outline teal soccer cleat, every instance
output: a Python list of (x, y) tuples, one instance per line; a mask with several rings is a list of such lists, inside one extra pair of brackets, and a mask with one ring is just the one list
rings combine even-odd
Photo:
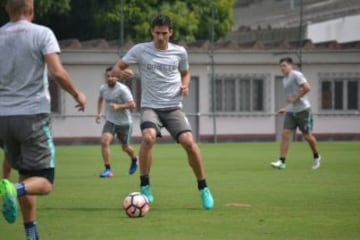
[(2, 196), (3, 202), (3, 207), (2, 212), (5, 219), (8, 223), (14, 223), (16, 220), (19, 211), (17, 199), (17, 192), (14, 185), (8, 180), (7, 179), (3, 179), (1, 180), (0, 181), (0, 196)]
[(140, 191), (142, 194), (146, 196), (149, 202), (149, 203), (153, 203), (154, 201), (154, 196), (152, 195), (150, 185), (145, 185), (147, 186), (141, 186)]
[(203, 207), (206, 209), (212, 209), (214, 206), (214, 200), (209, 188), (205, 187), (204, 189), (200, 190), (202, 202)]

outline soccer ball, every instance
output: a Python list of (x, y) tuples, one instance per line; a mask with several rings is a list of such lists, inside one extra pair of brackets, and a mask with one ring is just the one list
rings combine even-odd
[(149, 201), (148, 201), (147, 197), (139, 192), (133, 192), (129, 194), (128, 194), (123, 201), (122, 207), (127, 215), (127, 216), (132, 218), (141, 217), (145, 216), (145, 215), (150, 209)]

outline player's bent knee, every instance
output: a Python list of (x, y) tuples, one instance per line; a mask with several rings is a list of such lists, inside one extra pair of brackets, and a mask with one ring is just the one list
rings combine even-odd
[(42, 177), (46, 179), (51, 185), (54, 183), (55, 175), (55, 169), (53, 168), (45, 168), (47, 169), (35, 170), (19, 170), (19, 174), (22, 176), (33, 177)]
[(156, 137), (151, 134), (143, 134), (142, 138), (142, 142), (148, 145), (153, 145), (155, 142)]
[(283, 130), (281, 134), (281, 135), (283, 139), (288, 139), (290, 137), (291, 133), (291, 131), (286, 129), (287, 130)]

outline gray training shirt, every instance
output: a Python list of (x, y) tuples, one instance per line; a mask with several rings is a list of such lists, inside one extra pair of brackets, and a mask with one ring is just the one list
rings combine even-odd
[(50, 95), (48, 89), (48, 84), (47, 69), (44, 60), (44, 55), (52, 53), (59, 53), (60, 49), (55, 36), (49, 28), (23, 20), (15, 22), (10, 22), (4, 25), (0, 29), (0, 116), (21, 115), (26, 115), (42, 113), (50, 113)]
[(138, 64), (141, 77), (142, 94), (141, 99), (141, 107), (146, 107), (156, 109), (182, 107), (182, 101), (183, 97), (180, 92), (181, 82), (181, 76), (180, 72), (189, 69), (188, 56), (185, 48), (171, 43), (168, 44), (168, 48), (165, 50), (156, 49), (154, 42), (147, 42), (138, 44), (131, 48), (123, 58), (124, 62), (129, 65), (134, 64)]
[(128, 125), (132, 123), (132, 118), (129, 109), (125, 109), (113, 110), (110, 105), (112, 103), (120, 104), (124, 104), (128, 102), (133, 101), (133, 97), (129, 89), (126, 85), (117, 82), (114, 87), (110, 87), (106, 84), (100, 85), (99, 96), (104, 99), (105, 107), (105, 119), (110, 122), (117, 125)]
[[(284, 77), (283, 80), (283, 85), (287, 97), (292, 96), (294, 96), (299, 90), (299, 86), (307, 81), (303, 74), (301, 72), (294, 70), (292, 70), (289, 74), (289, 75)], [(287, 112), (299, 112), (310, 108), (311, 106), (306, 94), (305, 95), (296, 101), (296, 102), (288, 104), (286, 108)]]

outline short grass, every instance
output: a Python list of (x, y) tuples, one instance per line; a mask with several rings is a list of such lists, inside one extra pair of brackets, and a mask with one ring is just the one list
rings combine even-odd
[[(252, 239), (295, 239), (327, 239), (360, 239), (360, 142), (319, 142), (323, 159), (321, 168), (316, 171), (311, 171), (312, 157), (307, 144), (303, 142), (293, 143), (290, 148), (286, 171), (271, 169), (269, 163), (277, 158), (279, 145), (275, 143), (235, 143), (199, 144), (203, 153), (208, 183), (215, 197), (216, 205), (213, 210), (203, 210), (200, 203), (200, 198), (194, 177), (187, 163), (185, 154), (178, 144), (157, 144), (154, 149), (154, 159), (151, 178), (155, 200), (149, 213), (144, 218), (130, 219), (121, 211), (121, 203), (127, 193), (138, 190), (139, 178), (137, 174), (130, 177), (127, 173), (129, 162), (118, 146), (112, 145), (114, 178), (110, 179), (99, 179), (98, 174), (103, 168), (101, 161), (99, 146), (57, 146), (57, 170), (54, 191), (48, 196), (38, 198), (38, 227), (43, 240), (94, 240), (105, 239), (109, 240), (128, 239), (171, 240)], [(24, 239), (21, 218), (14, 224), (10, 225), (0, 218), (0, 240), (11, 240)]]

